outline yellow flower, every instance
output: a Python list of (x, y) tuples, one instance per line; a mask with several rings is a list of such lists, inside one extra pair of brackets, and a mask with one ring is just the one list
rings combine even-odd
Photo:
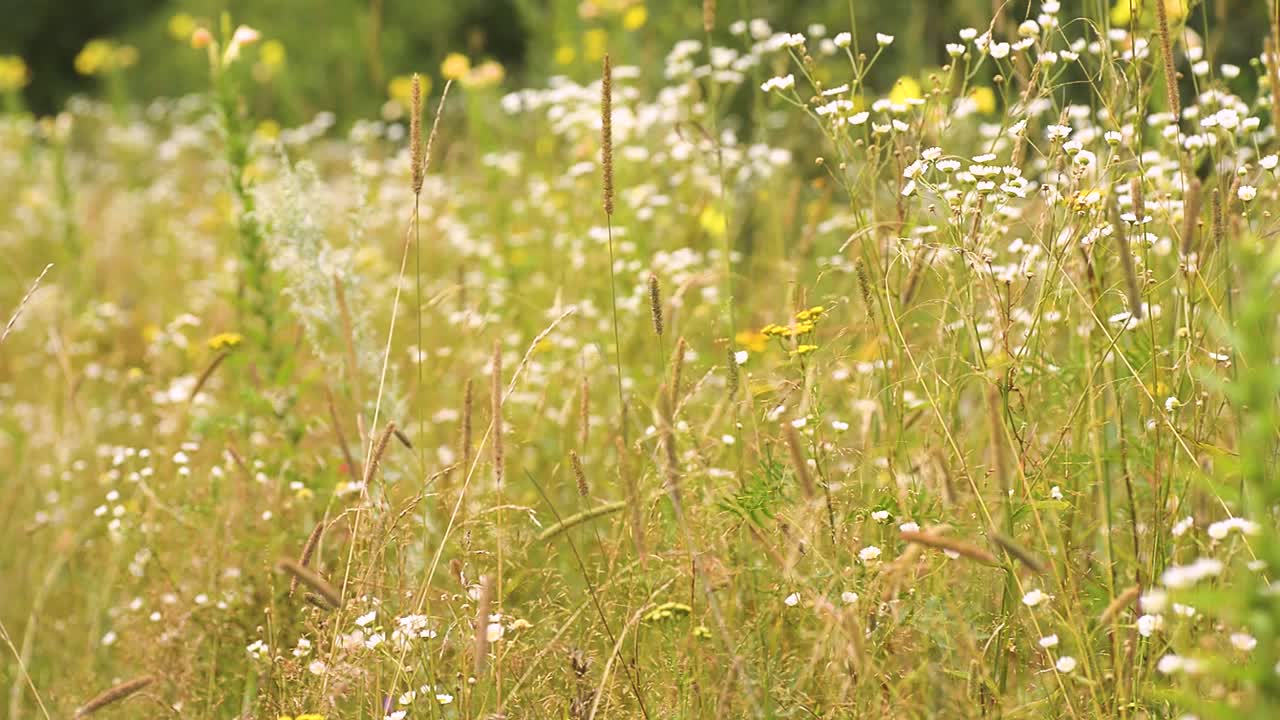
[(761, 352), (765, 350), (768, 336), (763, 332), (748, 330), (744, 330), (737, 333), (735, 337), (735, 342), (739, 345), (753, 352)]
[(412, 77), (405, 75), (400, 75), (395, 77), (389, 82), (387, 90), (389, 98), (407, 107), (410, 103), (412, 91)]
[(984, 114), (990, 114), (994, 112), (996, 108), (996, 96), (992, 88), (985, 86), (980, 86), (974, 88), (970, 95), (978, 112)]
[(456, 80), (460, 80), (468, 75), (471, 69), (471, 65), (470, 61), (466, 56), (459, 53), (450, 53), (444, 60), (441, 65), (441, 75), (447, 79)]
[(111, 58), (112, 69), (121, 69), (131, 67), (136, 64), (138, 57), (138, 52), (135, 47), (128, 45), (124, 45), (116, 48)]
[(566, 45), (562, 45), (555, 51), (554, 58), (557, 65), (570, 65), (576, 58), (576, 51), (572, 46)]
[(895, 104), (904, 104), (909, 100), (922, 99), (923, 97), (921, 86), (917, 80), (909, 76), (902, 76), (895, 83), (890, 93), (889, 100)]
[(499, 85), (505, 77), (505, 69), (501, 64), (495, 61), (490, 60), (482, 63), (471, 70), (461, 81), (464, 87), (485, 88)]
[(189, 14), (181, 12), (172, 16), (168, 22), (168, 33), (175, 39), (182, 41), (188, 40), (196, 28), (196, 23), (193, 17)]
[(607, 32), (604, 29), (590, 29), (583, 35), (584, 55), (587, 60), (594, 62), (602, 59), (607, 50), (609, 40)]
[[(1148, 6), (1145, 0), (1116, 0), (1110, 12), (1111, 23), (1118, 26), (1129, 25), (1133, 19), (1131, 13), (1131, 3), (1141, 14)], [(1176, 22), (1186, 17), (1188, 10), (1187, 0), (1163, 0), (1170, 22)]]
[(714, 207), (709, 205), (704, 208), (699, 217), (699, 222), (703, 230), (710, 235), (719, 236), (725, 233), (727, 226), (727, 221), (723, 213)]
[(214, 351), (233, 348), (241, 344), (243, 340), (241, 334), (230, 332), (224, 332), (211, 337), (208, 341), (208, 347)]
[(269, 68), (275, 69), (283, 65), (286, 57), (286, 51), (283, 43), (275, 39), (265, 41), (259, 52), (260, 61)]
[(654, 622), (673, 618), (677, 615), (688, 614), (692, 612), (692, 608), (688, 605), (682, 603), (668, 602), (660, 605), (645, 615), (644, 620), (648, 622)]
[(23, 59), (18, 56), (9, 55), (0, 57), (0, 92), (11, 92), (19, 90), (26, 86), (30, 81), (29, 70)]
[(106, 69), (113, 51), (113, 45), (109, 40), (95, 39), (88, 42), (77, 55), (74, 60), (74, 66), (77, 72), (83, 75), (90, 76), (95, 75)]
[(803, 344), (798, 346), (789, 353), (793, 356), (801, 356), (809, 354), (818, 349), (818, 345), (807, 344)]
[(631, 31), (637, 30), (645, 25), (647, 21), (647, 8), (642, 3), (627, 10), (623, 17), (622, 22), (624, 29)]
[(277, 138), (281, 130), (280, 124), (276, 121), (272, 119), (264, 119), (256, 126), (255, 133), (264, 139), (273, 140)]
[(823, 306), (816, 306), (803, 310), (796, 314), (796, 319), (802, 321), (814, 321), (821, 317), (826, 312), (826, 308)]
[(136, 64), (138, 57), (138, 51), (133, 46), (125, 45), (118, 45), (109, 39), (95, 39), (88, 42), (77, 55), (74, 61), (75, 70), (82, 75), (91, 76), (106, 72), (116, 71)]
[(707, 640), (711, 639), (712, 635), (708, 627), (704, 625), (699, 625), (694, 627), (692, 633), (695, 638)]

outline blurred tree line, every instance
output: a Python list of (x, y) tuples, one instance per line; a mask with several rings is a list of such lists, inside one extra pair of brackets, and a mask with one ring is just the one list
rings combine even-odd
[[(223, 12), (262, 31), (264, 41), (254, 75), (261, 88), (254, 96), (258, 115), (295, 123), (320, 110), (332, 110), (345, 119), (377, 115), (395, 79), (417, 70), (438, 77), (441, 61), (450, 53), (463, 53), (475, 63), (489, 58), (502, 64), (510, 81), (519, 83), (558, 73), (584, 80), (596, 71), (603, 48), (657, 76), (673, 41), (702, 37), (700, 0), (0, 0), (0, 55), (18, 54), (29, 64), (32, 83), (25, 91), (27, 106), (39, 113), (54, 112), (71, 93), (100, 90), (104, 80), (77, 71), (76, 57), (90, 40), (109, 37), (137, 51), (115, 87), (133, 99), (178, 95), (205, 87), (207, 67), (203, 55), (188, 48), (187, 39), (196, 23), (214, 27)], [(825, 24), (830, 34), (850, 29), (850, 6), (856, 10), (861, 46), (873, 48), (875, 32), (897, 35), (899, 41), (876, 66), (872, 83), (887, 88), (900, 74), (915, 74), (946, 62), (944, 46), (961, 26), (987, 27), (994, 8), (1004, 5), (1007, 18), (1021, 19), (1040, 6), (1037, 0), (761, 0), (719, 0), (718, 34), (735, 19), (764, 17), (780, 30), (805, 32), (811, 24)], [(1269, 26), (1266, 0), (1192, 0), (1190, 27), (1204, 29), (1206, 17), (1216, 33), (1204, 39), (1220, 60), (1248, 66), (1247, 52), (1260, 50)], [(1063, 20), (1084, 13), (1104, 18), (1116, 0), (1064, 0)], [(1083, 34), (1082, 27), (1068, 30), (1073, 37)]]

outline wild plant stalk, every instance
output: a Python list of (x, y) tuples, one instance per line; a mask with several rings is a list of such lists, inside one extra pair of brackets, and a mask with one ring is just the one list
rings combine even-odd
[[(228, 182), (236, 207), (235, 226), (238, 237), (239, 277), (237, 292), (237, 316), (241, 327), (255, 340), (265, 362), (268, 376), (272, 382), (280, 381), (275, 376), (283, 359), (282, 350), (276, 346), (277, 292), (272, 276), (264, 231), (258, 220), (255, 197), (248, 185), (250, 158), (250, 135), (237, 73), (239, 65), (228, 61), (227, 56), (219, 54), (217, 43), (210, 46), (209, 58), (214, 99), (223, 136), (224, 157), (227, 164)], [(229, 16), (224, 14), (221, 22), (223, 43), (229, 50), (234, 41)]]
[(1169, 24), (1168, 9), (1164, 0), (1158, 0), (1154, 3), (1156, 7), (1157, 30), (1159, 37), (1163, 70), (1166, 89), (1166, 99), (1169, 112), (1176, 118), (1181, 117), (1181, 109), (1178, 85), (1178, 78), (1173, 59), (1173, 44)]
[[(564, 534), (565, 539), (578, 566), (588, 590), (591, 600), (606, 634), (611, 642), (617, 645), (618, 641), (599, 598), (598, 591), (576, 545), (569, 534)], [(561, 517), (555, 506), (539, 483), (526, 471), (527, 478), (556, 518), (556, 526), (565, 529), (599, 515), (581, 515), (568, 519)], [(626, 674), (635, 698), (644, 718), (650, 717), (638, 679), (636, 669), (628, 666)], [(564, 533), (557, 532), (547, 537)]]
[[(315, 551), (318, 547), (327, 523), (322, 519), (316, 523), (306, 541), (299, 555), (297, 564), (303, 567), (308, 567)], [(290, 584), (289, 595), (293, 596), (296, 591), (299, 579), (296, 575), (291, 577)]]
[(87, 701), (75, 711), (74, 717), (85, 717), (111, 705), (118, 703), (134, 695), (152, 684), (156, 679), (151, 675), (144, 675), (119, 683)]
[(615, 349), (615, 366), (619, 408), (622, 431), (626, 438), (625, 415), (623, 409), (626, 405), (625, 395), (623, 391), (621, 347), (617, 303), (617, 293), (615, 271), (615, 255), (612, 223), (614, 208), (613, 144), (612, 131), (612, 70), (610, 56), (606, 52), (602, 62), (601, 93), (601, 155), (602, 177), (602, 204), (605, 215), (608, 240), (611, 311)]
[(0, 335), (0, 345), (6, 339), (17, 322), (21, 314), (35, 293), (44, 277), (53, 266), (53, 263), (48, 263), (36, 278), (23, 297), (7, 322), (3, 331)]
[[(379, 421), (394, 337), (402, 287), (408, 259), (413, 217), (405, 229), (401, 257), (392, 300), (391, 316), (382, 361), (371, 426), (376, 427)], [(448, 81), (444, 87), (423, 154), (423, 175), (429, 170), (432, 147), (438, 132), (439, 125), (452, 83)], [(364, 512), (357, 511), (354, 519), (342, 584), (342, 589), (346, 589), (349, 582)], [(362, 475), (367, 479), (370, 475), (369, 471), (376, 449), (374, 439), (370, 438), (365, 457), (365, 471)], [(335, 622), (330, 644), (331, 654), (338, 650), (337, 636), (341, 625)], [(368, 500), (368, 485), (367, 480), (360, 489), (360, 500), (363, 505)], [(330, 674), (326, 673), (322, 679), (322, 691), (327, 688)]]
[[(422, 133), (422, 83), (420, 75), (414, 72), (411, 80), (409, 141), (411, 172), (411, 187), (414, 198), (412, 219), (414, 235), (415, 257), (415, 322), (417, 355), (414, 359), (416, 368), (415, 407), (417, 412), (419, 438), (425, 438), (425, 410), (422, 394), (424, 386), (423, 373), (423, 355), (425, 351), (422, 319), (423, 305), (422, 282), (422, 250), (420, 229), (421, 221), (421, 194), (426, 172), (426, 155), (424, 151)], [(425, 442), (419, 454), (419, 477), (425, 477), (427, 464)]]
[(317, 572), (290, 558), (284, 558), (277, 561), (277, 570), (287, 573), (314, 592), (332, 609), (337, 609), (343, 606), (342, 592)]
[[(497, 559), (497, 573), (496, 596), (499, 603), (504, 599), (505, 533), (505, 463), (503, 406), (505, 398), (502, 381), (502, 350), (500, 341), (495, 341), (491, 367), (491, 398), (492, 458), (495, 488), (497, 492), (497, 513), (498, 519), (496, 531)], [(498, 713), (502, 713), (503, 708), (501, 652), (496, 655), (494, 670)]]
[(586, 452), (589, 444), (590, 436), (590, 384), (589, 377), (584, 373), (580, 385), (579, 412), (579, 428), (578, 444), (581, 452)]
[(15, 677), (11, 690), (10, 715), (17, 717), (22, 684), (26, 685), (31, 692), (45, 720), (50, 720), (51, 717), (35, 684), (31, 677), (22, 653), (15, 647), (6, 627), (3, 622), (0, 622), (0, 636), (14, 657), (14, 663), (21, 678)]

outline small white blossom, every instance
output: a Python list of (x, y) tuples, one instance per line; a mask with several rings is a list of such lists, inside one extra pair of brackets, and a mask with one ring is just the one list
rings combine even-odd
[(1041, 604), (1051, 597), (1039, 589), (1032, 589), (1023, 596), (1022, 600), (1023, 604), (1029, 607), (1035, 607)]
[(1144, 614), (1137, 619), (1137, 628), (1140, 635), (1144, 637), (1150, 637), (1157, 631), (1163, 627), (1164, 620), (1162, 615)]

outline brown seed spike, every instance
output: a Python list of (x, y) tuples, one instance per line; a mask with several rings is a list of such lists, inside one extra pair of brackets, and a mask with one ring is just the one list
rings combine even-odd
[(609, 54), (605, 54), (603, 61), (601, 88), (601, 158), (603, 173), (603, 205), (606, 215), (612, 216), (614, 209), (613, 165), (612, 156), (612, 97), (611, 62)]
[(1184, 259), (1188, 258), (1196, 249), (1196, 234), (1198, 229), (1202, 200), (1202, 182), (1197, 178), (1192, 178), (1184, 195), (1183, 208), (1183, 219), (1181, 243), (1181, 254)]
[(462, 471), (465, 476), (470, 472), (472, 449), (472, 419), (473, 397), (473, 380), (469, 377), (465, 383), (464, 390), (461, 435), (461, 441)]
[(580, 389), (579, 422), (579, 446), (585, 450), (589, 443), (590, 435), (590, 387), (589, 378), (584, 374), (581, 381)]
[(717, 0), (703, 0), (702, 11), (703, 28), (705, 33), (711, 33), (715, 27)]
[(493, 579), (488, 576), (483, 576), (480, 581), (481, 587), (475, 623), (474, 645), (475, 649), (474, 666), (474, 675), (479, 676), (484, 673), (487, 663), (490, 645), (488, 634), (489, 617), (493, 598)]
[(492, 447), (492, 456), (495, 485), (502, 486), (504, 479), (504, 450), (503, 435), (504, 431), (502, 411), (503, 403), (502, 380), (502, 365), (501, 344), (495, 341), (492, 365), (491, 390), (491, 421), (493, 438)]
[(811, 500), (815, 495), (815, 486), (810, 472), (800, 436), (795, 426), (786, 422), (784, 430), (785, 438), (791, 457), (795, 472), (805, 498)]
[(1155, 1), (1157, 21), (1165, 79), (1168, 109), (1173, 115), (1176, 121), (1181, 115), (1180, 100), (1178, 86), (1178, 79), (1173, 60), (1172, 43), (1169, 25), (1168, 10), (1163, 0)]
[(286, 558), (278, 561), (276, 566), (277, 570), (289, 573), (317, 594), (332, 610), (342, 607), (342, 599), (341, 592), (331, 584), (320, 574), (290, 558)]
[[(326, 526), (325, 520), (317, 522), (303, 547), (298, 560), (298, 564), (304, 567), (308, 566), (321, 539)], [(289, 593), (291, 597), (295, 594), (299, 580), (296, 575), (291, 577)]]
[(727, 376), (726, 391), (729, 399), (733, 399), (736, 395), (740, 384), (740, 380), (738, 364), (735, 352), (732, 347), (726, 347), (726, 361)]
[(155, 681), (154, 675), (143, 675), (121, 683), (110, 688), (89, 700), (75, 711), (74, 717), (78, 718), (90, 715), (105, 707), (123, 700), (140, 691)]
[(412, 187), (415, 195), (420, 194), (424, 179), (425, 169), (425, 155), (423, 151), (421, 122), (422, 106), (422, 85), (420, 76), (416, 73), (412, 77), (410, 100), (410, 155), (412, 175)]
[(367, 488), (377, 474), (382, 459), (385, 453), (390, 440), (394, 435), (396, 431), (396, 427), (394, 422), (389, 421), (375, 444), (370, 460), (365, 469), (363, 480)]
[(661, 295), (661, 288), (659, 280), (655, 273), (650, 273), (648, 280), (649, 297), (652, 322), (656, 335), (662, 337), (664, 330), (664, 320)]
[(578, 453), (574, 450), (570, 450), (570, 457), (572, 468), (574, 474), (579, 495), (584, 498), (588, 496), (588, 486), (582, 461)]

